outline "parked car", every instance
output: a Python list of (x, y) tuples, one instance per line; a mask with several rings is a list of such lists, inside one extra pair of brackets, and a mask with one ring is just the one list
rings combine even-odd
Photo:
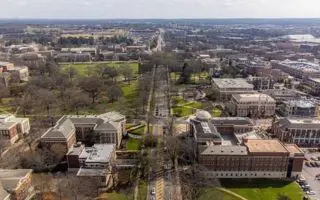
[(306, 162), (305, 165), (309, 167), (311, 167), (310, 162)]
[(317, 167), (315, 163), (316, 162), (310, 162), (310, 165), (313, 167)]
[(314, 195), (317, 194), (313, 191), (309, 191), (305, 194), (310, 195)]
[(320, 162), (315, 162), (316, 167), (320, 167)]
[(155, 193), (155, 189), (154, 186), (151, 190), (151, 194), (153, 195), (157, 194)]
[(318, 158), (316, 157), (311, 157), (311, 160), (316, 161), (318, 161)]

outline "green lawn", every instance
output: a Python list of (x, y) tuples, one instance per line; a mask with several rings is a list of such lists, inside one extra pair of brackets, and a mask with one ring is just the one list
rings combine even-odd
[(143, 135), (145, 131), (145, 126), (142, 126), (140, 127), (129, 132), (129, 133), (137, 135)]
[(97, 200), (128, 200), (129, 198), (128, 199), (127, 195), (121, 193), (113, 192), (111, 193), (105, 193), (101, 194), (98, 198), (95, 199)]
[(203, 107), (202, 103), (198, 102), (193, 102), (185, 104), (185, 106), (194, 108), (198, 109), (202, 109)]
[(138, 74), (138, 68), (139, 70), (138, 63), (136, 62), (107, 62), (102, 64), (100, 63), (96, 63), (92, 62), (94, 63), (76, 64), (71, 63), (69, 64), (60, 64), (62, 72), (68, 73), (69, 68), (73, 68), (77, 73), (80, 76), (87, 76), (96, 73), (96, 69), (100, 66), (104, 66), (113, 67), (117, 68), (123, 65), (125, 65), (130, 66), (130, 67), (133, 71), (134, 74)]
[(197, 193), (199, 193), (198, 197), (195, 199), (200, 200), (212, 200), (216, 199), (223, 200), (239, 200), (239, 198), (231, 195), (231, 194), (226, 193), (213, 188), (203, 188)]
[(131, 138), (127, 141), (126, 145), (126, 149), (129, 150), (140, 150), (141, 142), (140, 140)]
[(147, 183), (145, 181), (141, 180), (140, 179), (139, 185), (139, 189), (138, 196), (137, 200), (146, 200), (148, 191), (147, 188)]
[(192, 115), (193, 113), (193, 109), (191, 108), (184, 107), (182, 106), (178, 106), (180, 107), (175, 107), (171, 108), (173, 109), (173, 115), (177, 116), (175, 117), (180, 117)]
[(220, 109), (216, 108), (214, 108), (211, 113), (213, 117), (220, 117), (222, 113), (222, 111)]
[(242, 196), (250, 200), (270, 200), (277, 199), (278, 194), (286, 195), (292, 200), (301, 200), (303, 196), (303, 193), (299, 187), (295, 182), (289, 182), (277, 180), (254, 179), (250, 181), (246, 180), (222, 180), (222, 184), (225, 188)]

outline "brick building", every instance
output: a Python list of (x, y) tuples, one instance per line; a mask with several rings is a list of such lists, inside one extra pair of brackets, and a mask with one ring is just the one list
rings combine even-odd
[(64, 145), (67, 150), (71, 148), (73, 144), (77, 142), (90, 143), (99, 143), (116, 144), (117, 147), (119, 147), (122, 139), (122, 137), (125, 132), (125, 126), (126, 120), (125, 116), (115, 112), (111, 112), (95, 116), (93, 115), (80, 116), (82, 115), (72, 116), (73, 115), (64, 116), (57, 122), (55, 126), (49, 129), (42, 135), (41, 140), (42, 145), (49, 145), (60, 143)]
[(29, 119), (27, 118), (16, 118), (15, 116), (11, 115), (0, 115), (0, 141), (7, 143), (11, 143), (12, 144), (16, 142), (23, 134), (28, 134), (30, 130), (30, 126)]
[[(300, 175), (303, 167), (304, 154), (295, 144), (285, 144), (276, 139), (263, 139), (253, 131), (253, 125), (249, 119), (245, 118), (232, 118), (232, 123), (226, 124), (222, 123), (227, 119), (220, 120), (220, 122), (214, 118), (211, 118), (209, 113), (200, 110), (195, 117), (189, 117), (191, 135), (194, 139), (194, 142), (199, 164), (204, 168), (201, 172), (204, 176), (211, 178), (285, 178), (290, 177), (294, 178)], [(232, 124), (237, 124), (238, 129), (233, 129)], [(234, 123), (238, 121), (240, 123)]]
[(24, 200), (30, 198), (33, 194), (33, 189), (31, 183), (32, 170), (30, 169), (0, 169), (0, 198), (4, 200)]

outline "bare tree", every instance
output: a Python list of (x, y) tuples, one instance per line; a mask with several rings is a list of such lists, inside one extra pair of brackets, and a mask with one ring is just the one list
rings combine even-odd
[(111, 102), (112, 103), (117, 100), (122, 96), (122, 92), (121, 88), (117, 85), (111, 85), (111, 86), (107, 88), (107, 95)]
[(121, 65), (119, 69), (120, 75), (121, 73), (124, 77), (126, 82), (127, 80), (130, 85), (130, 82), (131, 78), (132, 80), (133, 75), (133, 71), (131, 67), (129, 66), (131, 65), (122, 65), (122, 67)]
[(92, 104), (94, 104), (96, 99), (100, 93), (103, 85), (103, 83), (100, 78), (93, 76), (92, 77), (88, 77), (84, 78), (79, 82), (79, 86), (86, 92), (89, 94), (92, 99)]
[(48, 115), (50, 114), (50, 110), (55, 103), (56, 103), (57, 99), (55, 95), (50, 91), (45, 89), (40, 89), (36, 92), (36, 96), (35, 98), (39, 101), (41, 105), (43, 105), (46, 110)]
[(3, 102), (3, 98), (8, 97), (10, 94), (10, 92), (8, 88), (7, 87), (6, 88), (4, 84), (0, 83), (0, 104), (4, 103)]

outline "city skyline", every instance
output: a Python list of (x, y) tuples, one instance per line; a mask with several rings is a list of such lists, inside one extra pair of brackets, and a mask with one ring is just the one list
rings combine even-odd
[(145, 19), (149, 18), (160, 19), (191, 18), (319, 18), (320, 14), (317, 9), (320, 4), (320, 2), (313, 0), (299, 1), (301, 0), (284, 0), (280, 1), (272, 0), (205, 0), (139, 0), (132, 1), (126, 0), (110, 0), (106, 1), (98, 0), (94, 0), (90, 1), (86, 0), (58, 0), (54, 1), (44, 0), (2, 0), (0, 6), (3, 8), (0, 14), (0, 18), (5, 19), (22, 19), (26, 18), (37, 19)]

